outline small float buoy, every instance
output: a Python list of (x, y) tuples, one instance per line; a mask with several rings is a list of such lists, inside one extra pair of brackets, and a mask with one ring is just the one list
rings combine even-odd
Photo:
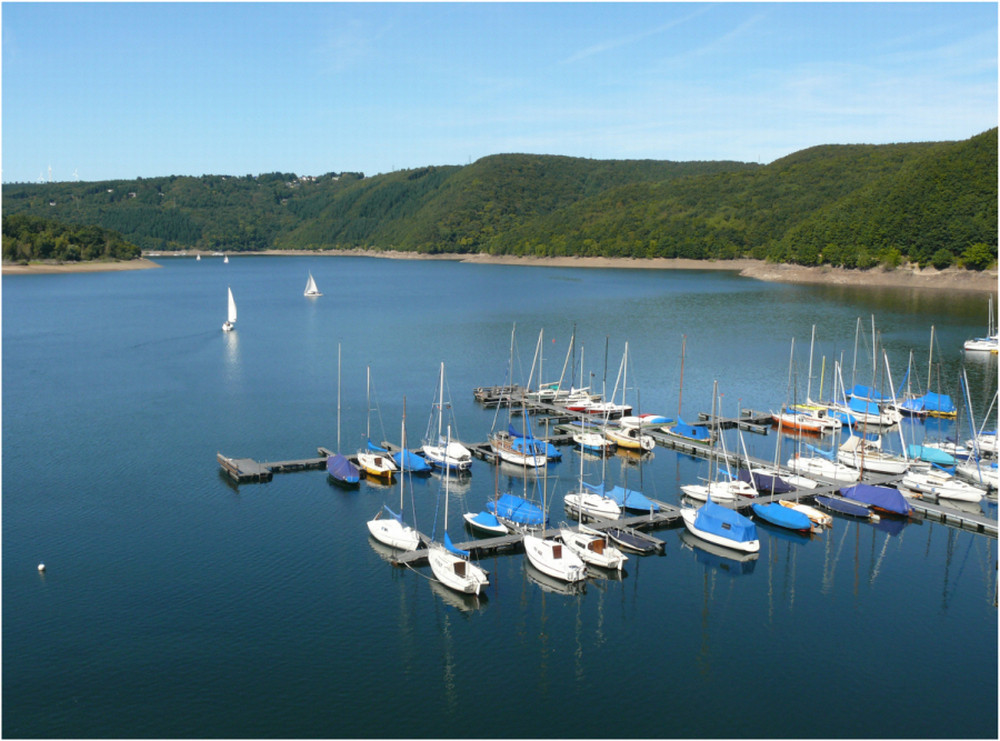
[(40, 572), (44, 572), (46, 568), (44, 563), (40, 563), (38, 566), (38, 571)]

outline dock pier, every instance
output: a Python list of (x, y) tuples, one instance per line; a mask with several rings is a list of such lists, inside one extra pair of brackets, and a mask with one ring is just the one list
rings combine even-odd
[(325, 469), (327, 458), (334, 453), (323, 447), (318, 447), (317, 452), (319, 457), (271, 462), (264, 463), (248, 458), (233, 458), (224, 456), (221, 452), (217, 452), (217, 461), (222, 469), (237, 483), (265, 483), (272, 480), (273, 474), (309, 470)]

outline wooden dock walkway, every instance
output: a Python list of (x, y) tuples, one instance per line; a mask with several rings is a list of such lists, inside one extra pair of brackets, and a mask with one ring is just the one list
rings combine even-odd
[(217, 451), (217, 461), (222, 469), (237, 483), (267, 482), (271, 480), (274, 474), (306, 470), (325, 469), (327, 458), (333, 453), (323, 447), (318, 447), (317, 452), (320, 457), (270, 462), (263, 463), (249, 458), (230, 458)]

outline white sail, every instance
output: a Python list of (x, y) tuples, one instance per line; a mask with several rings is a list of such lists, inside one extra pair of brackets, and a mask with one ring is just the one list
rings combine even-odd
[(222, 329), (225, 331), (231, 331), (234, 327), (237, 317), (237, 311), (235, 301), (230, 287), (228, 289), (228, 304), (227, 321), (223, 324)]
[(317, 285), (310, 271), (307, 284), (304, 293), (305, 296), (322, 296), (322, 293), (318, 289)]

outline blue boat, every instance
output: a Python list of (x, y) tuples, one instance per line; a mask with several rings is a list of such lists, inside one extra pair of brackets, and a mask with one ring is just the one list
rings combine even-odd
[(557, 461), (561, 460), (561, 453), (555, 446), (548, 442), (536, 438), (529, 432), (525, 433), (519, 432), (515, 429), (513, 425), (509, 425), (508, 432), (512, 438), (519, 438), (525, 441), (525, 447), (529, 446), (534, 455), (539, 455), (544, 454), (549, 461)]
[(600, 496), (604, 496), (612, 499), (622, 508), (629, 511), (643, 513), (658, 512), (660, 508), (658, 504), (646, 497), (640, 492), (619, 486), (609, 487), (605, 485), (592, 485), (584, 482), (583, 486), (590, 491)]
[(779, 477), (759, 472), (751, 472), (746, 469), (739, 469), (737, 478), (749, 484), (760, 493), (769, 494), (781, 494), (790, 492), (795, 490), (795, 487), (789, 484)]
[(495, 514), (484, 510), (477, 513), (465, 513), (463, 517), (468, 526), (478, 532), (493, 536), (504, 535), (508, 533), (507, 527), (499, 521)]
[(687, 529), (694, 535), (711, 543), (748, 552), (757, 552), (760, 548), (756, 527), (752, 520), (731, 509), (718, 504), (710, 499), (696, 510), (692, 508), (681, 508), (681, 515)]
[(326, 467), (329, 474), (338, 482), (349, 485), (357, 485), (360, 480), (360, 474), (359, 469), (352, 464), (344, 455), (338, 453), (327, 457)]
[(951, 467), (955, 466), (957, 462), (954, 456), (939, 448), (929, 447), (912, 444), (907, 447), (909, 457), (915, 459), (923, 460), (942, 467)]
[(408, 472), (416, 474), (430, 474), (432, 470), (430, 463), (423, 457), (409, 450), (404, 449), (391, 455), (401, 472)]
[(494, 501), (488, 502), (486, 507), (488, 512), (494, 515), (500, 520), (518, 529), (542, 527), (546, 524), (546, 518), (540, 507), (524, 498), (508, 493), (504, 493)]
[(939, 394), (932, 392), (928, 392), (921, 398), (924, 406), (928, 413), (934, 416), (945, 416), (949, 417), (957, 415), (957, 409), (948, 395), (944, 394)]
[(911, 513), (912, 507), (903, 495), (896, 489), (888, 487), (865, 484), (858, 484), (838, 490), (842, 496), (861, 503), (877, 511), (898, 516), (906, 517)]
[(842, 499), (823, 495), (818, 495), (814, 498), (817, 504), (831, 511), (846, 515), (865, 519), (869, 519), (872, 514), (868, 508), (859, 504), (855, 504)]
[(848, 394), (849, 398), (854, 399), (865, 400), (875, 402), (883, 402), (887, 400), (878, 390), (873, 387), (860, 384), (856, 384)]
[(812, 521), (802, 513), (776, 503), (763, 504), (753, 503), (751, 507), (755, 515), (769, 523), (783, 528), (809, 533), (812, 529)]
[(680, 438), (696, 442), (707, 444), (711, 442), (711, 436), (707, 427), (699, 425), (692, 425), (685, 423), (682, 419), (678, 418), (676, 422), (668, 427), (664, 428), (665, 432)]

